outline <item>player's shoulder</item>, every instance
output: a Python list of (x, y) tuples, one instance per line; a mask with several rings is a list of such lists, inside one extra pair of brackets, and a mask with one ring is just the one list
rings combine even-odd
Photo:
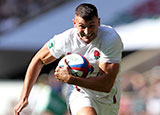
[(102, 39), (107, 40), (111, 41), (110, 40), (120, 39), (120, 37), (113, 27), (112, 27), (108, 25), (100, 25), (99, 28), (98, 32)]
[(121, 39), (119, 35), (114, 28), (108, 25), (101, 25), (99, 28), (99, 30), (101, 34), (102, 38), (101, 36), (102, 44), (106, 45), (107, 44), (111, 45), (112, 44), (122, 44), (122, 43)]
[(114, 28), (112, 26), (108, 25), (100, 25), (99, 27), (99, 31), (108, 35), (109, 33), (109, 35), (112, 34), (116, 34), (116, 32)]

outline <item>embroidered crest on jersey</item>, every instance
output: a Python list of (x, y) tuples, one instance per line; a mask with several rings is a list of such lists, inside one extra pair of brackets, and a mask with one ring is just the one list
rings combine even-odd
[(51, 39), (48, 43), (48, 47), (51, 48), (53, 47), (53, 42), (52, 44)]
[(68, 55), (73, 54), (71, 52), (67, 52), (66, 55)]
[(94, 57), (96, 60), (100, 58), (100, 54), (99, 51), (95, 50), (94, 53)]

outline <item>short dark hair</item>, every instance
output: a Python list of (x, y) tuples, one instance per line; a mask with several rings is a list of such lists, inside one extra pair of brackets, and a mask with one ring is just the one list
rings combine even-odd
[(81, 17), (85, 20), (90, 20), (94, 17), (96, 16), (97, 18), (98, 16), (97, 8), (93, 5), (88, 3), (84, 3), (82, 4), (81, 4), (77, 7), (75, 11), (75, 15)]

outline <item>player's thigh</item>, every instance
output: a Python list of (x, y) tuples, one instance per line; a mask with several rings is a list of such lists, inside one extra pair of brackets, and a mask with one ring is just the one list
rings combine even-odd
[(79, 111), (78, 109), (77, 115), (97, 115), (95, 109), (92, 107), (85, 107), (81, 108)]
[[(77, 92), (73, 91), (67, 100), (68, 100), (67, 103), (67, 104), (70, 109), (72, 115), (77, 115), (79, 112), (79, 115), (83, 115), (81, 114), (83, 113), (87, 113), (87, 114), (83, 114), (84, 115), (88, 115), (88, 113), (88, 112), (92, 113), (96, 113), (96, 108), (94, 108), (93, 103), (93, 101), (90, 97), (83, 93), (79, 92)], [(92, 114), (89, 114), (89, 115), (93, 115)], [(94, 115), (95, 115), (97, 114), (93, 114)]]

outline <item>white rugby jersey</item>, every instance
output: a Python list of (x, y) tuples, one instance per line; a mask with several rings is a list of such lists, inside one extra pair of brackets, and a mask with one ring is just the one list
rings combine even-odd
[[(65, 55), (72, 53), (76, 53), (85, 56), (90, 63), (93, 67), (94, 69), (93, 73), (89, 74), (88, 77), (91, 76), (97, 76), (99, 71), (98, 63), (101, 62), (120, 63), (121, 61), (123, 46), (123, 45), (119, 36), (113, 28), (109, 26), (104, 25), (100, 25), (98, 29), (97, 37), (92, 41), (88, 44), (87, 44), (82, 40), (79, 37), (77, 33), (78, 32), (76, 28), (72, 28), (68, 30), (64, 31), (64, 32), (54, 36), (53, 38), (49, 40), (48, 45), (49, 50), (51, 53), (55, 58), (59, 58), (60, 56)], [(80, 89), (93, 98), (97, 99), (104, 103), (112, 103), (115, 101), (119, 101), (120, 97), (120, 83), (118, 75), (112, 89), (109, 93), (105, 93), (91, 90), (84, 88), (79, 87)], [(71, 89), (74, 89), (72, 85), (71, 86), (69, 91), (71, 91)]]

